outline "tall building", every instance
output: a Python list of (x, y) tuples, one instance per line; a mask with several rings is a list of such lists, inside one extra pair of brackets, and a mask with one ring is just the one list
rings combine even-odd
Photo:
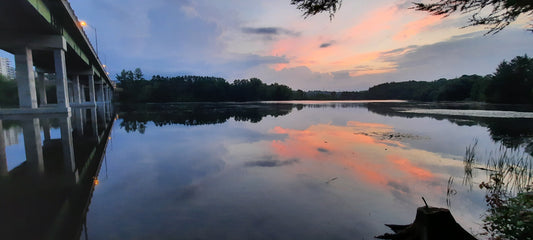
[(0, 74), (1, 74), (10, 78), (13, 79), (15, 78), (15, 69), (11, 66), (11, 62), (10, 61), (8, 58), (0, 57)]

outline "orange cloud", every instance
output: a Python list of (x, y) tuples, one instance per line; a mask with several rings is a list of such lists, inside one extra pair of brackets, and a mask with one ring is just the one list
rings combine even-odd
[(396, 70), (396, 68), (386, 68), (384, 69), (379, 69), (365, 70), (351, 71), (349, 72), (349, 76), (353, 77), (366, 75), (379, 74), (385, 73), (392, 72)]
[(430, 15), (419, 20), (407, 23), (400, 32), (399, 32), (392, 38), (397, 41), (402, 41), (410, 38), (416, 35), (427, 28), (428, 27), (437, 23), (441, 21), (442, 17), (438, 16)]

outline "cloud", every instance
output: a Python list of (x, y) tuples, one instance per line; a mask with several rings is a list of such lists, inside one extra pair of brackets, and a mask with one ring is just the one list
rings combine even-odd
[[(384, 82), (414, 80), (433, 80), (443, 77), (450, 78), (468, 74), (491, 74), (502, 60), (525, 54), (533, 55), (530, 33), (512, 26), (493, 36), (483, 36), (484, 31), (472, 33), (473, 28), (458, 30), (464, 18), (452, 17), (439, 21), (426, 14), (410, 10), (411, 1), (374, 1), (362, 7), (359, 2), (347, 3), (332, 22), (320, 16), (302, 20), (296, 9), (290, 7), (279, 9), (280, 2), (275, 1), (259, 4), (255, 1), (216, 2), (204, 0), (154, 0), (149, 2), (138, 0), (119, 0), (113, 1), (95, 0), (91, 1), (75, 1), (71, 3), (77, 15), (98, 29), (98, 37), (100, 57), (108, 66), (112, 76), (124, 69), (141, 67), (146, 76), (183, 74), (220, 76), (229, 79), (257, 77), (268, 83), (279, 82), (295, 89), (312, 90), (365, 90), (369, 87)], [(93, 41), (93, 30), (87, 30), (89, 38)], [(127, 11), (120, 7), (127, 4)]]
[(267, 36), (271, 37), (281, 35), (295, 36), (299, 36), (301, 34), (298, 32), (292, 31), (287, 29), (276, 27), (260, 27), (256, 28), (248, 27), (244, 27), (243, 29), (242, 27), (242, 32), (248, 34), (254, 34)]
[(332, 41), (330, 42), (323, 43), (318, 47), (321, 48), (325, 48), (329, 47), (335, 43)]

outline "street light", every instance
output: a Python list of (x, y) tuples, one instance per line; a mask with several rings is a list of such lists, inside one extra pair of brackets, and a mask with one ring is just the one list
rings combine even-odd
[(78, 22), (80, 23), (79, 24), (83, 27), (89, 27), (93, 29), (94, 31), (95, 39), (96, 51), (97, 57), (98, 55), (98, 45), (97, 32), (96, 28), (86, 23), (86, 22), (82, 20)]

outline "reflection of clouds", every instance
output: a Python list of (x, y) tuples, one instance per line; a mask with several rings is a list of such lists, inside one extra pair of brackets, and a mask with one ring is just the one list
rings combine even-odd
[(274, 159), (273, 160), (271, 156), (270, 159), (266, 159), (262, 160), (247, 162), (245, 165), (245, 166), (250, 167), (277, 167), (295, 164), (296, 163), (300, 160), (296, 159), (292, 159), (284, 161)]
[(414, 166), (408, 159), (400, 157), (401, 156), (392, 156), (390, 155), (386, 157), (393, 163), (401, 170), (407, 173), (409, 173), (418, 177), (421, 179), (428, 179), (433, 177), (433, 174), (429, 171), (419, 167)]
[(394, 181), (390, 181), (386, 184), (389, 186), (401, 192), (406, 193), (410, 193), (410, 191), (409, 187), (398, 182)]
[(344, 126), (339, 126), (324, 124), (313, 125), (303, 130), (298, 130), (275, 127), (270, 133), (287, 135), (285, 139), (272, 141), (271, 146), (280, 159), (300, 159), (304, 161), (318, 161), (330, 164), (337, 164), (350, 171), (352, 176), (367, 183), (404, 194), (411, 193), (409, 184), (418, 184), (421, 180), (428, 184), (435, 181), (435, 174), (425, 166), (434, 164), (427, 161), (439, 157), (431, 153), (409, 148), (397, 139), (393, 138), (383, 138), (384, 135), (395, 135), (394, 128), (389, 125), (351, 121)]

